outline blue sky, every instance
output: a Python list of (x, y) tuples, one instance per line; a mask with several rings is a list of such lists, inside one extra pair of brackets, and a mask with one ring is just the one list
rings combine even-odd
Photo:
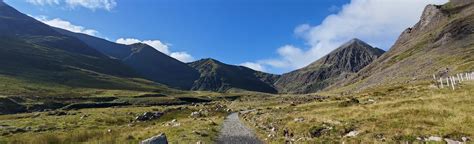
[[(211, 57), (230, 64), (243, 65), (256, 69), (272, 73), (283, 73), (300, 68), (323, 56), (344, 42), (356, 37), (366, 41), (370, 44), (387, 50), (402, 31), (416, 23), (425, 5), (431, 3), (443, 3), (447, 0), (430, 0), (424, 1), (400, 0), (267, 0), (4, 0), (9, 4), (24, 13), (35, 17), (51, 25), (90, 34), (107, 39), (114, 42), (121, 38), (121, 43), (146, 42), (161, 51), (183, 61), (189, 61)], [(390, 8), (400, 5), (399, 9)]]

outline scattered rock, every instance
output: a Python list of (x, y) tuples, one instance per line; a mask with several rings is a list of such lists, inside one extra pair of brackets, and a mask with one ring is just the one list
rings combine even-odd
[(439, 142), (443, 140), (443, 138), (435, 136), (432, 136), (428, 137), (427, 141), (435, 141)]
[(135, 120), (138, 121), (147, 121), (157, 119), (164, 115), (164, 113), (160, 112), (145, 112), (145, 113), (141, 115), (136, 117)]
[(368, 102), (375, 103), (375, 100), (371, 99), (368, 99)]
[(351, 131), (344, 136), (345, 137), (354, 137), (358, 135), (359, 133), (359, 131), (358, 131), (355, 130)]
[(298, 118), (295, 118), (294, 121), (297, 122), (303, 122), (304, 120), (304, 118), (300, 118), (302, 117)]
[(446, 141), (447, 144), (463, 144), (463, 142), (458, 141), (450, 139), (445, 138), (444, 141)]
[(462, 137), (461, 140), (462, 138), (463, 142), (471, 141), (470, 140), (470, 138), (468, 137)]
[(199, 112), (192, 112), (190, 116), (194, 118), (196, 118), (201, 117), (201, 113)]
[(180, 123), (175, 119), (173, 119), (173, 120), (167, 123), (166, 122), (166, 126), (176, 127), (180, 126)]
[(161, 134), (160, 134), (156, 136), (152, 137), (141, 142), (139, 143), (142, 144), (168, 144), (167, 138), (165, 134), (163, 133)]

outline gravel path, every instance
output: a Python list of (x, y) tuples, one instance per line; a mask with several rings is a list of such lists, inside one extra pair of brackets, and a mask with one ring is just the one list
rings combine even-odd
[(238, 116), (238, 113), (231, 113), (226, 119), (223, 124), (223, 127), (220, 133), (219, 137), (217, 141), (218, 144), (263, 144), (263, 142), (258, 139), (255, 135), (253, 131), (245, 126), (240, 120)]

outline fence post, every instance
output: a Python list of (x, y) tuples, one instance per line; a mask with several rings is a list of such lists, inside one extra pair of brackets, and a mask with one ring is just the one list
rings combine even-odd
[(461, 81), (459, 74), (457, 74), (457, 82), (460, 83), (461, 82), (460, 79)]
[(443, 90), (444, 86), (443, 83), (443, 79), (441, 77), (439, 81), (440, 82), (440, 86)]
[(453, 90), (455, 90), (454, 84), (455, 86), (454, 77), (451, 77), (451, 85)]
[(447, 85), (448, 89), (450, 85), (449, 78), (450, 77), (446, 78)]

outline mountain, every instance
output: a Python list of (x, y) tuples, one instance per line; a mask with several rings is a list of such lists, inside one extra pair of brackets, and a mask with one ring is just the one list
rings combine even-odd
[(305, 67), (282, 75), (276, 82), (275, 87), (282, 93), (307, 93), (316, 92), (323, 89), (336, 82), (344, 79), (357, 72), (375, 60), (385, 52), (379, 48), (374, 48), (366, 43), (358, 39), (354, 39), (349, 41), (325, 56)]
[(71, 32), (63, 29), (55, 28), (55, 30), (65, 35), (71, 36), (80, 39), (89, 46), (115, 59), (121, 60), (125, 64), (147, 79), (170, 86), (171, 87), (183, 89), (191, 89), (194, 80), (198, 79), (199, 74), (196, 70), (181, 62), (145, 44), (137, 44), (127, 45), (119, 44), (85, 34)]
[(237, 66), (225, 64), (213, 59), (202, 59), (188, 64), (200, 72), (200, 77), (195, 81), (193, 85), (192, 90), (203, 90), (224, 92), (232, 89), (236, 89), (252, 91), (271, 93), (275, 93), (278, 91), (271, 85), (279, 76), (256, 71), (246, 67), (241, 66)]
[[(118, 60), (109, 58), (109, 57), (90, 47), (79, 39), (61, 34), (49, 26), (38, 21), (14, 9), (2, 1), (0, 1), (0, 79), (1, 91), (5, 87), (14, 86), (19, 89), (18, 94), (22, 90), (33, 91), (36, 86), (43, 86), (49, 89), (54, 89), (51, 84), (53, 84), (70, 87), (95, 88), (108, 89), (112, 88), (129, 89), (138, 89), (151, 83), (144, 84), (132, 79), (141, 77), (136, 72), (129, 67)], [(9, 92), (3, 90), (0, 94)]]
[(428, 5), (425, 9), (419, 22), (411, 28), (408, 28), (401, 34), (396, 42), (389, 51), (371, 64), (362, 70), (356, 75), (345, 81), (340, 86), (352, 85), (355, 90), (359, 90), (375, 86), (403, 84), (422, 81), (431, 81), (434, 73), (437, 77), (451, 75), (461, 72), (473, 71), (474, 67), (474, 1), (470, 0), (452, 0), (445, 5)]

